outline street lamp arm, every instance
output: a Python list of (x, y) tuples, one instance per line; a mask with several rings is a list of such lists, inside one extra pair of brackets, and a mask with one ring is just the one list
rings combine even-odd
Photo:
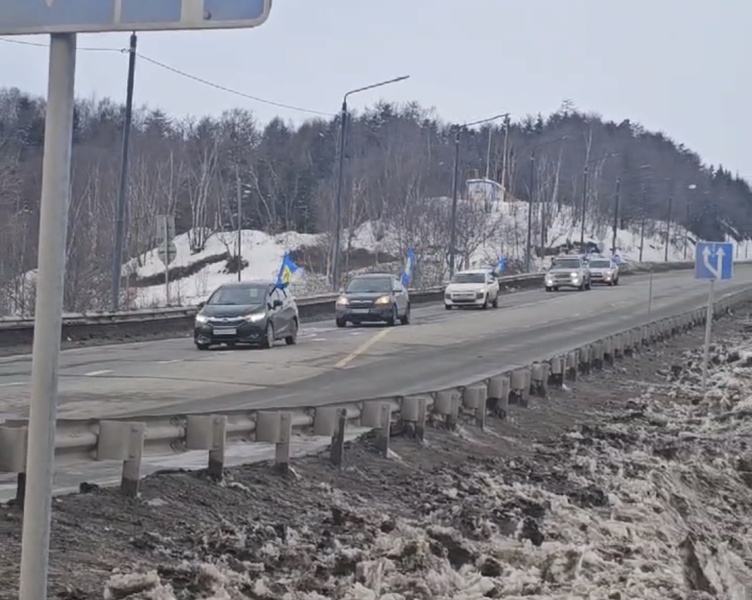
[(344, 95), (343, 102), (346, 105), (348, 98), (352, 95), (365, 91), (376, 88), (410, 79), (410, 75), (406, 75), (384, 81), (354, 89), (349, 91)]

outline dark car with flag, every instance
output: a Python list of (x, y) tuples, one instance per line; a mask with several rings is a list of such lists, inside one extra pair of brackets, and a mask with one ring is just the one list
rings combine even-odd
[(215, 345), (223, 345), (233, 347), (239, 344), (259, 345), (264, 348), (271, 348), (277, 340), (284, 340), (289, 345), (296, 344), (299, 330), (299, 317), (298, 308), (294, 299), (288, 290), (271, 281), (250, 281), (224, 284), (214, 291), (207, 301), (199, 305), (200, 310), (195, 319), (194, 332), (194, 343), (199, 350), (206, 350)]
[(345, 327), (349, 323), (357, 325), (368, 322), (383, 322), (392, 327), (398, 321), (405, 325), (409, 324), (411, 307), (409, 293), (402, 279), (386, 273), (372, 273), (355, 276), (350, 282), (346, 289), (342, 290), (335, 304), (336, 322), (337, 327)]

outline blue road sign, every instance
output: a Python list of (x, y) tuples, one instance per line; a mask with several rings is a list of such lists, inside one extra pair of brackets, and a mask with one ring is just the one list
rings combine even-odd
[(247, 28), (259, 26), (265, 22), (271, 9), (272, 0), (0, 0), (0, 35), (93, 32), (140, 31)]
[(709, 242), (701, 241), (696, 244), (695, 255), (695, 278), (707, 280), (730, 280), (733, 276), (733, 244), (725, 242)]

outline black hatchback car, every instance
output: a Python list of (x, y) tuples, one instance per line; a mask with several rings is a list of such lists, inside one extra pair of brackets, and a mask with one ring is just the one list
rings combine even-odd
[(408, 291), (402, 284), (399, 278), (389, 274), (374, 273), (355, 276), (346, 289), (341, 291), (335, 305), (336, 323), (337, 327), (346, 327), (348, 322), (358, 325), (365, 322), (384, 322), (392, 327), (398, 320), (405, 325), (409, 324), (411, 307)]
[(297, 306), (292, 296), (286, 289), (280, 288), (273, 282), (256, 281), (224, 284), (214, 291), (207, 301), (199, 305), (200, 311), (196, 316), (194, 330), (194, 341), (198, 350), (207, 350), (213, 345), (221, 345), (234, 346), (238, 344), (246, 344), (259, 345), (264, 348), (271, 348), (277, 340), (284, 339), (288, 345), (296, 344), (299, 327), (299, 315)]

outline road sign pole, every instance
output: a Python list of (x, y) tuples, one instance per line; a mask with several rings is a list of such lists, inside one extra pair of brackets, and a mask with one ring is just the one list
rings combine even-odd
[(709, 361), (710, 345), (712, 330), (712, 325), (714, 310), (715, 280), (711, 278), (710, 283), (706, 316), (705, 336), (702, 369), (702, 387), (703, 393), (707, 391), (707, 385)]
[(44, 157), (42, 178), (34, 341), (33, 345), (28, 442), (19, 593), (19, 600), (40, 600), (47, 597), (52, 490), (53, 486), (58, 366), (61, 332), (70, 185), (76, 51), (76, 34), (63, 33), (50, 35), (48, 95), (45, 124)]

